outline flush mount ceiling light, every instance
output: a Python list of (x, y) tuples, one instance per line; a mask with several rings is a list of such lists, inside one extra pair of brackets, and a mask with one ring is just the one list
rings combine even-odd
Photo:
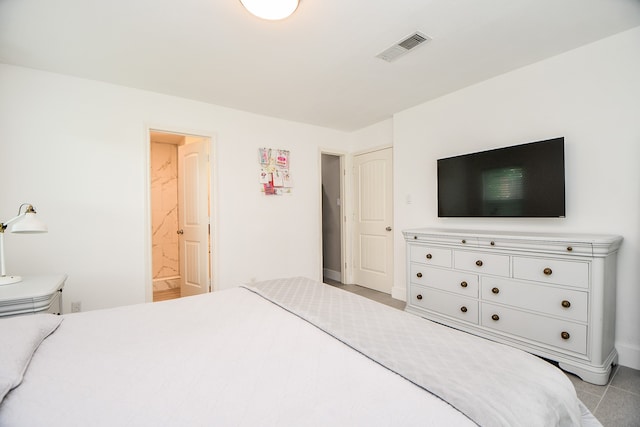
[(239, 0), (247, 10), (254, 15), (260, 18), (268, 20), (279, 20), (289, 17), (297, 8), (300, 0)]

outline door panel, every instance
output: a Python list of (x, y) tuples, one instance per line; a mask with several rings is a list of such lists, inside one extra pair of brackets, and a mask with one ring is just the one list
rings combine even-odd
[(188, 296), (208, 292), (210, 283), (209, 270), (209, 195), (208, 139), (183, 145), (178, 149), (179, 161), (179, 189), (178, 193), (179, 203), (179, 221), (180, 227), (178, 231), (181, 245), (180, 256), (181, 296)]
[(393, 231), (392, 158), (392, 149), (388, 148), (360, 155), (354, 157), (354, 181), (356, 205), (355, 210), (355, 232), (354, 281), (360, 285), (390, 294), (393, 282)]
[(360, 234), (360, 246), (361, 250), (360, 257), (360, 269), (367, 272), (384, 274), (386, 264), (385, 260), (387, 243), (386, 240), (386, 236), (368, 235)]

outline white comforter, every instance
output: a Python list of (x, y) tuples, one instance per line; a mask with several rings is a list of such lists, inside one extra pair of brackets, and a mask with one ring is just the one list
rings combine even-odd
[(234, 289), (216, 293), (171, 301), (66, 315), (58, 329), (42, 343), (35, 354), (20, 386), (11, 391), (0, 405), (0, 426), (365, 426), (457, 426), (474, 425), (465, 416), (437, 398), (380, 366), (309, 324), (245, 289)]
[[(239, 288), (222, 292), (172, 301), (67, 315), (57, 330), (42, 343), (32, 360), (21, 385), (11, 391), (0, 405), (0, 426), (122, 426), (212, 426), (304, 426), (308, 425), (357, 426), (465, 426), (476, 424), (452, 406), (301, 319), (246, 289)], [(531, 425), (531, 418), (521, 418), (521, 425)]]

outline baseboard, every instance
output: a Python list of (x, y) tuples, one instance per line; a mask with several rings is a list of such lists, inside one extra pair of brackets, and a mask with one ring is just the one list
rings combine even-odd
[(323, 277), (336, 281), (340, 282), (341, 280), (341, 272), (328, 269), (324, 268), (323, 271)]
[(406, 302), (407, 298), (406, 297), (406, 289), (403, 285), (403, 287), (393, 286), (391, 294), (392, 298)]
[(640, 370), (640, 346), (632, 345), (632, 344), (616, 342), (615, 346), (619, 356), (618, 364), (624, 366), (638, 370)]

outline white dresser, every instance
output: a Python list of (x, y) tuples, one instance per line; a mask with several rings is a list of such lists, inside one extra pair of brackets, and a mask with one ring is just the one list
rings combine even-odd
[(403, 231), (407, 245), (407, 311), (449, 326), (519, 348), (559, 363), (560, 367), (594, 384), (606, 384), (613, 364), (618, 363), (615, 347), (616, 254), (623, 237), (614, 235), (555, 234), (435, 229), (415, 229)]

